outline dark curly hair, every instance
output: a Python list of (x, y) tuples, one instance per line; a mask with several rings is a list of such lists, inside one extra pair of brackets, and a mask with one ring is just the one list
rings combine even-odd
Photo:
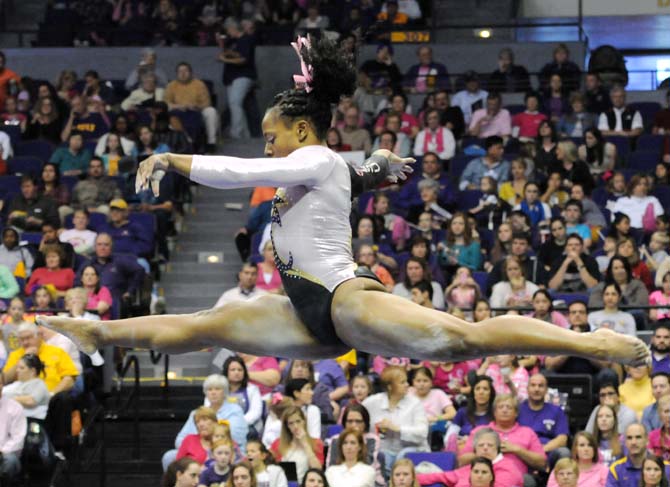
[(319, 139), (325, 139), (331, 123), (332, 113), (332, 104), (338, 103), (342, 95), (351, 95), (355, 88), (357, 74), (356, 69), (349, 58), (340, 51), (335, 43), (323, 37), (318, 41), (312, 40), (312, 48), (302, 47), (301, 54), (307, 65), (311, 65), (313, 69), (312, 73), (311, 90), (308, 94), (304, 89), (291, 88), (276, 95), (269, 109), (277, 108), (281, 116), (291, 121), (301, 118), (309, 119)]

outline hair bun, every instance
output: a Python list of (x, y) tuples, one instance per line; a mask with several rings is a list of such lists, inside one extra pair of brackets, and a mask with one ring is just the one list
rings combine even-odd
[(334, 104), (339, 102), (342, 95), (351, 95), (355, 90), (357, 75), (356, 69), (350, 58), (342, 53), (334, 42), (323, 36), (318, 42), (313, 42), (310, 50), (303, 46), (302, 55), (308, 65), (312, 66), (311, 96), (324, 103)]

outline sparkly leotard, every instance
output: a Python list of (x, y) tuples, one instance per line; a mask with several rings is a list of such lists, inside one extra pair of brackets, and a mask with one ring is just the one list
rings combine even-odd
[(333, 293), (339, 284), (355, 277), (356, 264), (353, 259), (351, 247), (351, 229), (349, 218), (351, 208), (352, 182), (372, 173), (376, 173), (374, 179), (377, 183), (388, 174), (388, 164), (372, 163), (373, 169), (354, 172), (341, 156), (324, 146), (315, 145), (300, 148), (284, 158), (245, 159), (222, 156), (194, 156), (190, 176), (193, 181), (216, 188), (227, 189), (255, 186), (278, 186), (273, 202), (271, 227), (276, 263), (286, 292), (301, 319), (319, 341), (324, 344), (340, 344), (330, 316)]

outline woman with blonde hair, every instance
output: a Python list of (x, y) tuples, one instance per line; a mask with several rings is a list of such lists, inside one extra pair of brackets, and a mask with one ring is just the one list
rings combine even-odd
[(389, 480), (389, 487), (421, 487), (417, 479), (416, 473), (413, 462), (406, 458), (402, 458), (393, 463)]
[(176, 458), (178, 460), (187, 456), (192, 458), (202, 465), (208, 459), (208, 453), (211, 449), (213, 432), (217, 422), (216, 412), (212, 409), (205, 406), (201, 406), (194, 411), (194, 419), (198, 433), (187, 435), (182, 442), (178, 450)]
[(578, 151), (576, 146), (571, 140), (564, 140), (557, 143), (556, 154), (557, 163), (554, 168), (561, 172), (564, 188), (571, 188), (573, 183), (580, 183), (586, 194), (590, 195), (594, 187), (594, 180), (587, 164), (579, 159)]
[(324, 462), (324, 446), (322, 441), (317, 438), (311, 438), (307, 432), (305, 415), (301, 409), (295, 406), (290, 406), (284, 412), (281, 419), (282, 424), (280, 437), (271, 444), (270, 450), (274, 455), (277, 461), (287, 461), (295, 463), (299, 481), (301, 481), (309, 468), (321, 468)]
[[(547, 485), (548, 487), (552, 485), (560, 487), (578, 487), (579, 485), (580, 470), (576, 461), (570, 458), (563, 458), (558, 460), (554, 468), (553, 473)], [(552, 484), (552, 478), (556, 483)]]
[[(606, 482), (609, 470), (607, 465), (601, 461), (596, 440), (591, 434), (585, 431), (581, 431), (575, 434), (572, 446), (571, 453), (572, 460), (577, 464), (579, 476), (577, 485), (579, 487), (604, 486)], [(547, 487), (558, 487), (558, 461), (548, 481)]]
[(492, 308), (512, 307), (521, 306), (530, 306), (532, 303), (532, 298), (535, 292), (539, 289), (536, 284), (527, 280), (524, 275), (520, 260), (517, 256), (509, 255), (505, 260), (503, 267), (503, 280), (495, 284), (492, 289), (490, 304)]

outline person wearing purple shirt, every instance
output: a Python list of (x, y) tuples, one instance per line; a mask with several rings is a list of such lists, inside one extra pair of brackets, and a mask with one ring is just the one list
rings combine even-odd
[(433, 152), (426, 152), (423, 157), (422, 164), (422, 171), (416, 171), (415, 175), (408, 181), (401, 188), (397, 204), (400, 208), (408, 209), (413, 206), (423, 205), (419, 188), (419, 182), (425, 179), (431, 179), (436, 180), (439, 184), (438, 200), (442, 202), (448, 209), (455, 204), (457, 193), (456, 189), (449, 180), (449, 175), (443, 170), (443, 166), (437, 154)]
[(114, 242), (115, 251), (121, 253), (127, 253), (135, 255), (139, 257), (151, 257), (153, 250), (153, 234), (149, 233), (139, 225), (128, 220), (128, 205), (126, 201), (122, 199), (115, 199), (110, 202), (110, 222), (103, 227), (102, 231), (111, 235)]
[[(626, 428), (625, 435), (625, 447), (627, 452), (627, 456), (620, 459), (611, 464), (609, 473), (607, 478), (606, 487), (637, 487), (640, 483), (642, 471), (642, 466), (647, 455), (648, 433), (643, 425), (638, 423), (633, 423)], [(670, 469), (666, 461), (666, 477)]]
[(670, 373), (670, 322), (666, 321), (661, 321), (656, 327), (650, 343), (650, 347), (652, 354), (652, 373), (661, 372)]
[(456, 415), (452, 420), (452, 424), (461, 428), (457, 435), (462, 438), (467, 437), (475, 427), (486, 425), (493, 420), (493, 411), (492, 406), (495, 399), (495, 391), (491, 377), (486, 376), (476, 376), (470, 391), (467, 397), (467, 405), (462, 407), (458, 410)]
[(349, 384), (342, 369), (336, 361), (331, 359), (317, 361), (314, 363), (315, 379), (318, 383), (324, 384), (329, 390), (329, 397), (331, 401), (338, 402), (348, 394), (349, 390)]
[(528, 383), (528, 399), (522, 403), (519, 408), (518, 424), (532, 428), (537, 435), (547, 456), (550, 467), (561, 458), (570, 458), (571, 452), (567, 445), (569, 430), (567, 418), (563, 410), (558, 406), (545, 402), (548, 385), (547, 378), (538, 372), (530, 377)]

